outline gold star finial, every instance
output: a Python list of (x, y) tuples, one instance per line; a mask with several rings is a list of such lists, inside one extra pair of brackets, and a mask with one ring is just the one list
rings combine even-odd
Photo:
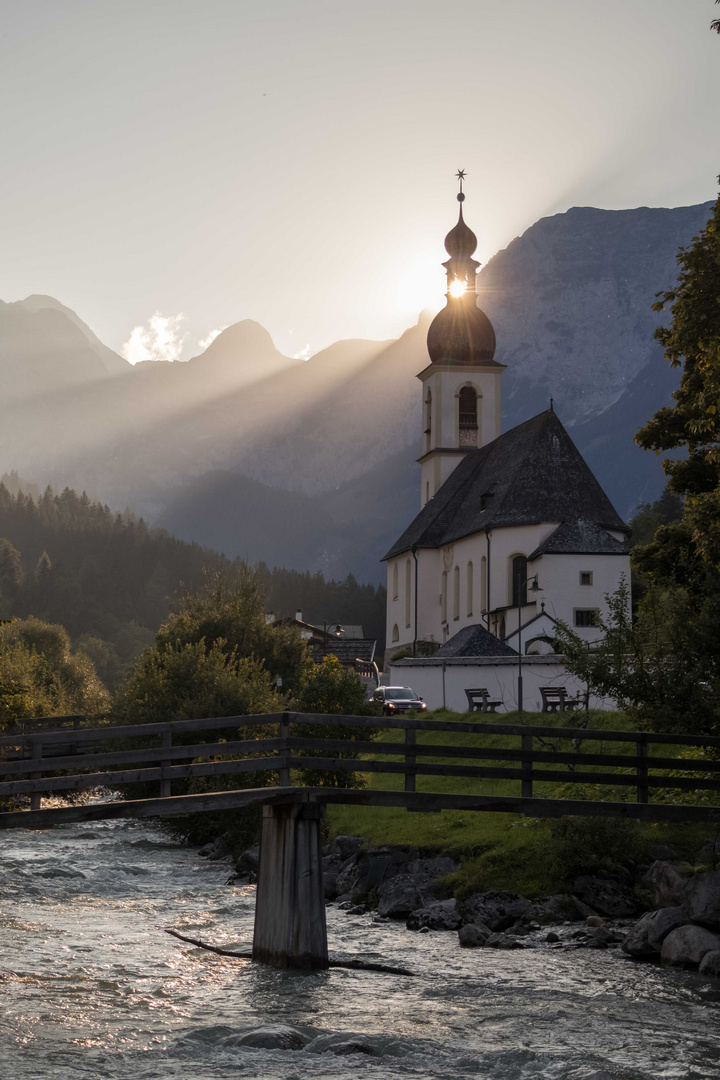
[(461, 169), (456, 172), (456, 176), (459, 181), (459, 192), (457, 197), (458, 201), (463, 202), (465, 197), (463, 191), (463, 182), (466, 176), (466, 171)]

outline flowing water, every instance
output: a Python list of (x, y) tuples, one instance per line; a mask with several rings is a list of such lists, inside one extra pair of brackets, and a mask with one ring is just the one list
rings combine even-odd
[[(331, 908), (327, 913), (331, 953), (352, 953), (413, 969), (419, 979), (342, 969), (313, 974), (280, 972), (213, 954), (165, 935), (166, 926), (213, 943), (239, 949), (251, 942), (255, 889), (227, 885), (228, 865), (207, 862), (151, 825), (123, 821), (5, 833), (0, 840), (0, 1080), (156, 1080), (206, 1080), (239, 1076), (278, 1080), (379, 1080), (476, 1077), (491, 1080), (707, 1080), (720, 1077), (720, 987), (691, 973), (634, 963), (617, 952), (542, 948), (522, 951), (460, 950), (455, 933), (412, 934), (402, 924), (378, 923)], [(290, 1025), (298, 1034), (299, 1049), (265, 1049), (237, 1044), (243, 1034), (268, 1025)]]

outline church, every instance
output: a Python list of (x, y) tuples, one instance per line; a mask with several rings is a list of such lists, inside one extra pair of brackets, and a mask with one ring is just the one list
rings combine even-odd
[(589, 643), (598, 638), (597, 617), (605, 608), (605, 596), (617, 589), (623, 574), (629, 583), (628, 526), (621, 520), (551, 406), (503, 434), (500, 429), (501, 379), (506, 366), (497, 360), (493, 324), (478, 305), (476, 280), (479, 263), (473, 257), (478, 241), (463, 219), (463, 176), (460, 172), (459, 220), (446, 237), (447, 303), (432, 322), (427, 335), (428, 364), (417, 375), (422, 385), (422, 437), (420, 511), (384, 557), (387, 565), (387, 661), (400, 652), (406, 656), (455, 655), (500, 656), (552, 654), (555, 621), (561, 619)]

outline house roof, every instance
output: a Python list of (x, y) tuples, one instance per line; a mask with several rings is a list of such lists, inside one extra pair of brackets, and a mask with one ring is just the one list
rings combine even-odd
[(384, 557), (388, 559), (415, 546), (422, 548), (438, 548), (487, 529), (536, 523), (577, 521), (581, 517), (605, 529), (629, 532), (554, 412), (548, 409), (478, 449), (469, 451), (446, 480)]
[(580, 517), (573, 521), (564, 521), (529, 557), (529, 561), (546, 554), (597, 554), (626, 555), (630, 551), (626, 542), (619, 541), (593, 521)]
[(433, 654), (433, 658), (484, 656), (517, 656), (517, 651), (505, 644), (488, 631), (482, 624), (472, 624), (461, 629)]
[(324, 656), (336, 656), (342, 665), (352, 665), (356, 659), (370, 662), (374, 660), (376, 645), (375, 639), (352, 639), (346, 640), (331, 637), (326, 644), (311, 643), (312, 656), (316, 663), (321, 662)]

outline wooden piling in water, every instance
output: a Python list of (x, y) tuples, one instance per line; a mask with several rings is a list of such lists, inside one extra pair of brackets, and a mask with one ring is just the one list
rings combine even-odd
[(328, 955), (320, 828), (326, 807), (316, 802), (263, 806), (263, 812), (252, 957), (254, 961), (275, 967), (312, 970), (328, 968)]

